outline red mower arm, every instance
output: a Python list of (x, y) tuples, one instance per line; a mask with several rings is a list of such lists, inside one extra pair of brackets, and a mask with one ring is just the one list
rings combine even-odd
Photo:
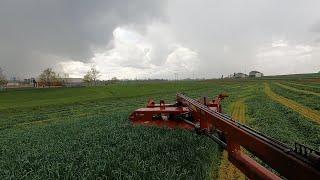
[[(221, 94), (213, 100), (209, 102), (207, 98), (204, 98), (199, 101), (190, 98), (183, 94), (177, 93), (177, 102), (174, 104), (165, 104), (164, 101), (160, 101), (160, 104), (155, 104), (153, 100), (149, 101), (146, 108), (142, 108), (138, 109), (131, 114), (129, 118), (135, 124), (174, 128), (181, 128), (189, 130), (194, 130), (199, 134), (208, 136), (223, 147), (228, 153), (228, 159), (250, 179), (280, 179), (280, 177), (284, 177), (288, 179), (320, 179), (320, 153), (310, 148), (296, 143), (295, 148), (293, 149), (278, 141), (262, 134), (234, 120), (228, 116), (222, 113), (221, 100), (228, 96)], [(253, 155), (261, 160), (264, 166), (255, 161)], [(241, 150), (244, 149), (252, 154), (250, 157)], [(265, 168), (267, 164), (270, 168)], [(272, 168), (275, 171), (269, 170)]]

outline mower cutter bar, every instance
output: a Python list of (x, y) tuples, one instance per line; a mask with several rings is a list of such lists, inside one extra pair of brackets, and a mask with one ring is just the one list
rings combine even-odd
[[(160, 101), (160, 104), (155, 104), (151, 98), (146, 107), (138, 109), (131, 114), (129, 118), (134, 124), (147, 125), (172, 128), (181, 128), (195, 131), (199, 134), (206, 135), (223, 147), (228, 153), (228, 159), (250, 179), (280, 179), (280, 177), (284, 177), (288, 179), (320, 179), (320, 153), (310, 148), (296, 143), (293, 149), (284, 144), (234, 120), (230, 117), (222, 113), (221, 102), (227, 95), (220, 94), (214, 100), (210, 101), (205, 97), (200, 101), (190, 98), (183, 94), (178, 93), (176, 103), (172, 104), (165, 104), (164, 101)], [(276, 174), (258, 163), (251, 157), (243, 153), (241, 149), (245, 149), (257, 157), (278, 173)]]
[(260, 133), (219, 112), (213, 110), (197, 101), (182, 94), (178, 93), (177, 98), (178, 102), (180, 101), (188, 106), (193, 116), (198, 118), (200, 122), (200, 129), (206, 134), (217, 132), (219, 132), (221, 139), (226, 142), (226, 149), (228, 152), (229, 160), (241, 170), (248, 177), (254, 179), (279, 179), (279, 177), (275, 174), (259, 164), (241, 151), (240, 147), (244, 148), (259, 158), (265, 163), (275, 170), (281, 175), (289, 179), (320, 179), (320, 155), (318, 152), (314, 151), (306, 156), (302, 156), (286, 145), (274, 139)]

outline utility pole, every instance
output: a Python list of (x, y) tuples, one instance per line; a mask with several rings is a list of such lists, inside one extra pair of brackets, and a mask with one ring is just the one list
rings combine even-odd
[(175, 79), (176, 82), (178, 79), (178, 73), (174, 73)]

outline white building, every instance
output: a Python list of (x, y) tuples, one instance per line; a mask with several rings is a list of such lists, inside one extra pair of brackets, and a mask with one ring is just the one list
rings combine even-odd
[(234, 78), (244, 78), (248, 77), (248, 75), (243, 73), (235, 73), (234, 76)]
[(262, 73), (258, 71), (252, 71), (249, 73), (249, 77), (263, 77), (263, 73)]
[(84, 86), (84, 82), (82, 78), (62, 78), (61, 81), (64, 86), (69, 87), (75, 87)]
[(8, 82), (6, 85), (7, 88), (16, 88), (20, 87), (20, 83), (18, 82)]

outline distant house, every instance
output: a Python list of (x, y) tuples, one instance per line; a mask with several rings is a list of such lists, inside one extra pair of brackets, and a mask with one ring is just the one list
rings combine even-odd
[(32, 80), (35, 78), (32, 78), (20, 80), (14, 77), (12, 78), (10, 78), (10, 81), (9, 79), (6, 85), (6, 88), (28, 88), (32, 87)]
[(252, 71), (249, 73), (249, 77), (253, 77), (257, 78), (258, 77), (262, 77), (263, 75), (264, 74), (258, 71)]
[(82, 78), (62, 78), (61, 81), (63, 86), (70, 87), (77, 87), (84, 86), (84, 82)]
[(20, 83), (15, 81), (8, 81), (8, 83), (6, 85), (7, 88), (19, 88), (20, 87)]
[(17, 79), (16, 77), (11, 77), (8, 81), (6, 85), (6, 88), (19, 88), (20, 87), (20, 83)]
[(24, 79), (22, 83), (25, 84), (32, 84), (35, 79), (36, 78), (26, 78), (28, 79)]
[(235, 73), (234, 76), (234, 78), (244, 78), (248, 77), (248, 75), (243, 73)]

